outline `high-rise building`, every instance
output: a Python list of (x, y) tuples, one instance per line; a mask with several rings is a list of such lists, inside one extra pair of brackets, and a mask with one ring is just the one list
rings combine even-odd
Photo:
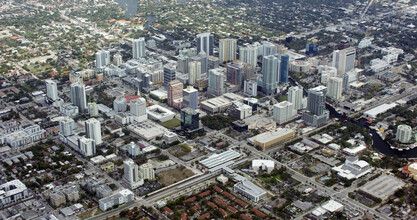
[(341, 50), (337, 50), (333, 52), (333, 55), (332, 66), (336, 67), (338, 75), (341, 75), (353, 69), (355, 65), (356, 49), (352, 47)]
[(397, 127), (396, 139), (400, 142), (403, 143), (409, 143), (411, 139), (412, 133), (412, 128), (410, 126), (403, 124)]
[(236, 60), (237, 46), (237, 40), (228, 38), (229, 39), (220, 39), (219, 44), (219, 62), (222, 63), (226, 61), (229, 61)]
[(184, 130), (194, 130), (199, 129), (199, 113), (196, 111), (190, 108), (185, 108), (181, 110), (181, 129)]
[(244, 83), (244, 93), (248, 95), (253, 97), (257, 96), (257, 82), (255, 81), (249, 80), (245, 80)]
[(321, 83), (326, 85), (328, 81), (329, 78), (337, 76), (337, 69), (335, 67), (331, 66), (323, 65), (319, 65), (318, 68), (318, 74), (320, 75), (321, 79)]
[(95, 142), (94, 140), (89, 138), (81, 137), (82, 138), (78, 139), (78, 144), (79, 152), (83, 155), (87, 157), (92, 156), (96, 154), (96, 147)]
[(188, 74), (189, 68), (189, 63), (191, 60), (189, 57), (185, 56), (178, 56), (177, 59), (177, 71), (184, 74)]
[(120, 53), (116, 53), (115, 55), (114, 53), (113, 59), (113, 63), (115, 66), (119, 66), (121, 65), (123, 61), (122, 59), (122, 55)]
[(258, 56), (265, 56), (277, 54), (277, 49), (276, 45), (270, 42), (266, 41), (265, 40), (262, 44), (257, 47), (258, 49)]
[(116, 112), (125, 112), (127, 109), (127, 102), (126, 98), (122, 97), (124, 96), (120, 96), (116, 98), (113, 102), (113, 110)]
[(171, 63), (165, 65), (163, 70), (164, 72), (164, 85), (167, 86), (170, 82), (175, 80), (176, 78), (176, 66)]
[(250, 45), (243, 47), (239, 47), (239, 59), (244, 62), (250, 64), (254, 67), (258, 66), (257, 65), (258, 53), (258, 49), (257, 47), (252, 45)]
[(201, 51), (203, 51), (208, 55), (213, 55), (214, 43), (214, 38), (212, 34), (208, 33), (201, 33), (196, 36), (197, 52), (198, 55)]
[(245, 73), (246, 68), (244, 67), (244, 63), (241, 61), (235, 61), (230, 63), (229, 64), (228, 62), (226, 71), (227, 81), (231, 84), (241, 86), (242, 84), (246, 74)]
[(207, 71), (211, 69), (214, 69), (219, 67), (219, 58), (218, 58), (214, 56), (208, 56), (207, 61), (207, 69), (208, 67)]
[(318, 45), (314, 43), (310, 42), (309, 41), (306, 45), (306, 55), (309, 56), (317, 56), (319, 51)]
[(110, 64), (110, 51), (98, 51), (95, 56), (96, 60), (95, 61), (95, 67), (97, 68), (101, 68), (106, 66)]
[(146, 101), (145, 99), (141, 97), (141, 98), (134, 100), (133, 99), (130, 103), (130, 113), (136, 117), (136, 121), (141, 122), (146, 121), (147, 119), (146, 105)]
[(132, 49), (133, 59), (137, 59), (141, 58), (145, 56), (145, 38), (142, 37), (138, 39), (134, 39), (132, 42)]
[(336, 101), (340, 101), (342, 98), (343, 83), (343, 79), (339, 77), (333, 77), (329, 79), (327, 85), (327, 96), (331, 98)]
[(91, 117), (95, 117), (99, 115), (98, 110), (97, 104), (95, 103), (88, 103), (88, 112)]
[(275, 121), (279, 124), (282, 124), (287, 122), (293, 119), (294, 115), (294, 107), (293, 103), (287, 101), (283, 101), (274, 105), (273, 112), (273, 117)]
[(143, 179), (140, 179), (139, 174), (139, 170), (137, 165), (133, 160), (129, 159), (125, 161), (124, 162), (124, 174), (123, 178), (124, 180), (129, 186), (132, 189), (138, 188), (140, 186), (144, 184)]
[(96, 119), (95, 118), (91, 118), (85, 121), (85, 123), (86, 137), (94, 140), (96, 145), (98, 145), (102, 143), (101, 130), (101, 126), (100, 122)]
[(188, 63), (188, 73), (189, 79), (188, 81), (190, 85), (195, 85), (196, 80), (200, 79), (201, 77), (201, 62), (197, 61), (193, 61)]
[(181, 107), (183, 99), (183, 93), (182, 91), (184, 86), (183, 85), (179, 80), (174, 80), (169, 83), (167, 89), (168, 92), (167, 97), (167, 104), (172, 107), (176, 108), (181, 109)]
[(153, 165), (149, 163), (144, 163), (146, 164), (142, 164), (139, 168), (139, 170), (140, 178), (143, 180), (155, 180), (155, 173), (153, 167)]
[(224, 94), (226, 90), (225, 85), (226, 77), (222, 68), (217, 68), (215, 69), (209, 70), (208, 77), (208, 88), (207, 90), (208, 94), (215, 96), (220, 96)]
[(45, 80), (47, 95), (47, 96), (50, 100), (55, 101), (59, 99), (58, 95), (58, 91), (56, 82), (52, 80)]
[(77, 82), (70, 85), (70, 95), (71, 101), (73, 105), (77, 106), (80, 112), (85, 112), (87, 107), (86, 100), (87, 102), (85, 90), (85, 85), (79, 82)]
[(280, 61), (277, 56), (273, 55), (268, 55), (270, 56), (265, 56), (263, 57), (262, 66), (262, 72), (263, 76), (262, 80), (263, 84), (262, 89), (265, 93), (269, 95), (271, 94), (275, 94), (278, 86), (280, 69), (281, 65), (280, 66)]
[(66, 117), (59, 121), (60, 133), (65, 136), (70, 136), (74, 134), (75, 124), (74, 120), (72, 118)]
[(193, 88), (192, 86), (188, 86), (187, 88), (183, 90), (183, 107), (188, 107), (194, 110), (198, 109), (198, 90)]
[(296, 86), (295, 86), (288, 88), (288, 95), (287, 100), (292, 103), (295, 111), (301, 110), (303, 106), (302, 103), (303, 95), (303, 91), (300, 87)]
[(308, 90), (307, 109), (307, 111), (303, 113), (302, 118), (305, 122), (307, 124), (313, 126), (321, 126), (328, 122), (327, 121), (329, 117), (329, 113), (325, 108), (325, 99), (326, 89), (328, 89), (324, 86), (317, 86), (319, 87), (312, 88)]
[(194, 61), (196, 61), (200, 62), (201, 66), (201, 73), (207, 73), (208, 69), (208, 55), (203, 51), (201, 51), (197, 56), (190, 58)]
[(280, 74), (279, 81), (281, 84), (285, 84), (288, 83), (288, 78), (289, 64), (290, 66), (289, 59), (289, 55), (285, 54), (286, 55), (281, 55), (281, 59), (279, 73)]

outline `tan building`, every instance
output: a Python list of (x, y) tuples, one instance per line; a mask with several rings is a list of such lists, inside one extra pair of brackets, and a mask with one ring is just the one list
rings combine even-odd
[(66, 200), (71, 202), (79, 200), (80, 196), (79, 197), (79, 192), (77, 188), (78, 187), (73, 186), (71, 187), (69, 187), (63, 190), (63, 192), (66, 198)]
[(415, 180), (417, 181), (417, 163), (412, 163), (412, 164), (408, 166), (408, 171), (410, 172), (410, 176)]
[(100, 166), (101, 170), (104, 171), (113, 170), (114, 168), (114, 164), (113, 162), (109, 162), (107, 163), (106, 163)]
[(291, 129), (283, 128), (278, 128), (277, 130), (273, 131), (266, 132), (258, 135), (252, 138), (251, 138), (255, 147), (259, 147), (263, 150), (281, 142), (285, 141), (295, 136), (295, 131)]
[(63, 193), (59, 192), (60, 193), (55, 193), (50, 195), (50, 200), (51, 204), (53, 207), (57, 207), (61, 206), (61, 205), (66, 203), (65, 195)]

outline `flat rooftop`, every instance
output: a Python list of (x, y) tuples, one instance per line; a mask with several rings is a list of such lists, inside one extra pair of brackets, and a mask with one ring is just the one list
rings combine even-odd
[(387, 199), (390, 195), (391, 195), (398, 189), (406, 185), (405, 184), (402, 180), (401, 180), (395, 177), (388, 175), (381, 175), (381, 176), (366, 184), (363, 187), (359, 188), (363, 191), (383, 200)]

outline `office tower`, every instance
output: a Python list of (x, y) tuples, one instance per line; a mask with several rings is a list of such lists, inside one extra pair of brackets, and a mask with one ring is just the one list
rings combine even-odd
[(183, 90), (183, 105), (184, 107), (188, 107), (194, 110), (198, 109), (198, 90), (194, 89), (192, 86), (188, 86), (187, 88)]
[(78, 144), (79, 152), (83, 155), (87, 157), (92, 156), (96, 154), (96, 147), (95, 142), (94, 140), (89, 138), (81, 137), (82, 138), (78, 139)]
[(257, 65), (258, 52), (258, 48), (254, 46), (250, 45), (243, 47), (239, 47), (239, 60), (240, 60), (246, 63), (250, 64), (254, 67), (258, 66)]
[(214, 69), (219, 67), (219, 58), (212, 56), (208, 56), (207, 61), (208, 65), (207, 63), (207, 69), (208, 67), (207, 71), (211, 69)]
[(278, 124), (282, 124), (287, 122), (293, 119), (294, 115), (294, 107), (293, 103), (287, 101), (283, 101), (274, 105), (273, 112), (273, 117), (276, 123), (277, 122)]
[(227, 78), (227, 82), (231, 83), (229, 84), (237, 85), (241, 86), (242, 84), (246, 74), (245, 73), (246, 68), (244, 67), (244, 63), (241, 61), (234, 61), (232, 62), (227, 64), (226, 74)]
[(176, 66), (174, 64), (170, 63), (169, 63), (165, 65), (163, 70), (164, 72), (164, 85), (167, 86), (170, 82), (175, 80), (176, 78)]
[(98, 51), (95, 55), (96, 60), (95, 61), (95, 67), (97, 68), (101, 68), (106, 66), (110, 64), (110, 52), (108, 51)]
[(279, 70), (281, 65), (279, 60), (277, 56), (273, 55), (268, 55), (270, 56), (264, 56), (263, 58), (262, 65), (262, 69), (263, 79), (262, 77), (263, 83), (262, 89), (267, 95), (275, 94), (279, 80), (279, 75), (280, 71)]
[(258, 56), (265, 56), (277, 54), (277, 48), (274, 44), (270, 42), (264, 41), (258, 48)]
[(138, 39), (134, 39), (132, 42), (132, 51), (133, 59), (137, 59), (141, 58), (145, 56), (145, 38), (142, 37)]
[(56, 82), (52, 80), (45, 80), (47, 96), (50, 100), (55, 101), (59, 99), (58, 95), (58, 91)]
[(127, 100), (122, 96), (120, 96), (116, 98), (113, 102), (113, 110), (116, 112), (125, 112), (127, 109)]
[(317, 56), (319, 51), (318, 45), (314, 43), (310, 42), (309, 41), (306, 45), (306, 55), (309, 56)]
[(98, 108), (96, 103), (88, 103), (88, 112), (90, 116), (91, 117), (95, 117), (99, 115), (98, 112)]
[(96, 145), (98, 145), (102, 143), (101, 130), (101, 126), (100, 122), (96, 119), (95, 118), (91, 118), (85, 121), (85, 123), (86, 137), (94, 140)]
[(77, 82), (70, 85), (70, 96), (72, 104), (78, 107), (80, 112), (85, 112), (87, 107), (86, 100), (87, 100), (85, 90), (85, 85), (79, 82)]
[(196, 111), (190, 108), (185, 108), (181, 110), (181, 129), (184, 130), (194, 130), (199, 129), (199, 113)]
[(402, 124), (397, 127), (396, 139), (400, 142), (403, 143), (409, 143), (411, 139), (412, 132), (412, 128), (410, 126), (403, 124)]
[(128, 184), (131, 189), (134, 189), (142, 185), (143, 185), (143, 179), (140, 179), (139, 176), (139, 170), (137, 165), (133, 160), (129, 159), (125, 161), (124, 162), (124, 174), (123, 178), (126, 183)]
[(353, 69), (354, 69), (355, 63), (356, 52), (355, 48), (352, 47), (341, 50), (337, 50), (333, 52), (333, 55), (332, 66), (336, 67), (338, 75), (341, 75)]
[(327, 96), (331, 98), (336, 101), (340, 101), (342, 98), (343, 83), (343, 79), (339, 77), (333, 77), (328, 80), (327, 89)]
[(318, 73), (321, 77), (321, 83), (323, 84), (327, 84), (329, 78), (337, 76), (337, 69), (335, 67), (331, 66), (323, 65), (319, 65), (318, 68)]
[(191, 59), (189, 57), (179, 56), (177, 58), (177, 71), (184, 74), (188, 74), (189, 68), (189, 63)]
[(288, 88), (288, 93), (287, 100), (293, 104), (294, 106), (294, 110), (297, 111), (303, 108), (302, 102), (303, 96), (303, 91), (300, 87), (296, 86), (295, 86)]
[(208, 77), (208, 88), (207, 90), (208, 94), (215, 96), (220, 96), (224, 94), (226, 89), (225, 88), (225, 83), (226, 77), (223, 71), (223, 69), (219, 68), (215, 69), (209, 70)]
[(193, 62), (189, 62), (188, 65), (189, 71), (188, 69), (189, 83), (191, 85), (195, 85), (196, 80), (197, 80), (201, 78), (201, 62), (197, 61), (191, 61)]
[(328, 89), (324, 86), (317, 86), (319, 87), (312, 88), (308, 90), (307, 109), (307, 111), (303, 113), (302, 118), (306, 124), (313, 126), (321, 126), (328, 122), (327, 121), (329, 117), (329, 113), (325, 108), (325, 99), (326, 89)]
[(118, 53), (116, 53), (115, 55), (114, 53), (113, 59), (113, 63), (115, 66), (119, 66), (121, 65), (123, 61), (122, 60), (122, 55)]
[(282, 45), (275, 46), (277, 47), (277, 53), (280, 54), (287, 54), (288, 52), (288, 48)]
[(202, 73), (207, 73), (208, 69), (208, 58), (207, 54), (203, 51), (202, 51), (196, 56), (191, 58), (193, 62), (194, 61), (197, 61), (201, 63), (201, 73), (204, 74)]
[(229, 61), (236, 60), (237, 46), (237, 40), (235, 39), (220, 39), (219, 44), (219, 62), (222, 63), (226, 61)]
[(75, 124), (74, 120), (72, 118), (66, 117), (62, 119), (59, 122), (60, 133), (65, 136), (70, 136), (74, 134)]
[(246, 95), (253, 96), (251, 97), (257, 96), (257, 82), (255, 81), (249, 80), (245, 80), (244, 83), (244, 92)]
[(288, 79), (289, 63), (289, 55), (285, 54), (286, 55), (281, 55), (281, 59), (279, 73), (280, 74), (279, 81), (282, 84), (286, 84), (288, 83)]
[(183, 101), (183, 95), (182, 91), (184, 86), (182, 85), (184, 84), (177, 80), (173, 80), (175, 81), (170, 82), (167, 87), (168, 94), (167, 95), (167, 104), (172, 107), (181, 109), (182, 99)]
[(139, 169), (140, 178), (144, 180), (146, 179), (149, 180), (155, 180), (155, 173), (153, 167), (153, 165), (149, 163), (145, 163), (140, 166)]
[(141, 97), (141, 98), (134, 100), (130, 102), (130, 113), (136, 117), (136, 121), (141, 122), (146, 121), (147, 119), (146, 105), (146, 101), (145, 99)]
[(203, 34), (198, 34), (196, 37), (197, 50), (197, 54), (198, 54), (202, 51), (203, 51), (208, 55), (213, 55), (214, 43), (214, 38), (212, 34), (208, 33), (201, 33)]

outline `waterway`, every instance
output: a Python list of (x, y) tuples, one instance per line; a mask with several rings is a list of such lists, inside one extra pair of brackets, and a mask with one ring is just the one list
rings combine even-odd
[(125, 11), (125, 17), (130, 17), (130, 18), (135, 16), (137, 11), (138, 5), (138, 0), (115, 0)]

